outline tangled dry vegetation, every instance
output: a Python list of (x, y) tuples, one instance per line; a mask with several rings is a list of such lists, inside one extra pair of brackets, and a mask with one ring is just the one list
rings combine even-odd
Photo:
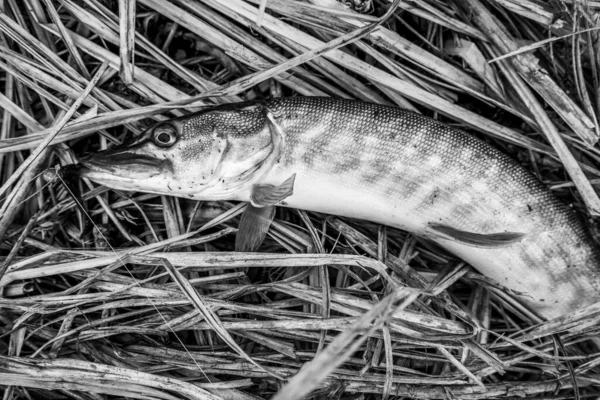
[(44, 169), (76, 162), (81, 155), (117, 144), (155, 122), (192, 112), (203, 105), (279, 96), (331, 96), (364, 100), (407, 108), (464, 128), (502, 149), (540, 177), (591, 224), (600, 207), (593, 185), (600, 183), (597, 116), (600, 105), (598, 2), (566, 0), (415, 0), (390, 2), (386, 0), (136, 0), (0, 0), (0, 98), (2, 124), (0, 134), (0, 388), (5, 399), (99, 399), (103, 398), (188, 399), (324, 398), (337, 399), (564, 399), (600, 397), (599, 352), (588, 340), (598, 335), (599, 306), (544, 323), (513, 300), (506, 290), (430, 243), (406, 233), (364, 222), (280, 208), (259, 254), (233, 253), (237, 224), (246, 204), (198, 202), (147, 194), (112, 191), (85, 181), (70, 182), (81, 190), (86, 208), (77, 207), (61, 181), (45, 182), (40, 175)]

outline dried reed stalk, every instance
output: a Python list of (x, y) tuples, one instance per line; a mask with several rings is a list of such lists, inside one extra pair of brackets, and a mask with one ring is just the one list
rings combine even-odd
[(551, 321), (543, 321), (515, 301), (510, 291), (420, 238), (373, 224), (287, 209), (278, 210), (260, 254), (233, 253), (238, 223), (246, 204), (195, 202), (149, 194), (121, 193), (78, 181), (83, 209), (59, 181), (47, 183), (40, 178), (40, 169), (76, 162), (85, 152), (111, 147), (154, 122), (189, 113), (204, 106), (274, 96), (336, 96), (399, 106), (461, 126), (495, 144), (530, 169), (584, 216), (594, 216), (600, 208), (595, 188), (600, 182), (600, 152), (597, 147), (600, 83), (596, 25), (600, 2), (541, 3), (527, 0), (416, 0), (411, 2), (310, 0), (126, 0), (7, 0), (0, 3), (0, 323), (0, 387), (4, 398), (102, 398), (202, 399), (315, 398), (507, 399), (512, 398), (568, 399), (600, 396), (598, 348), (591, 345), (599, 333), (600, 311), (597, 305)]

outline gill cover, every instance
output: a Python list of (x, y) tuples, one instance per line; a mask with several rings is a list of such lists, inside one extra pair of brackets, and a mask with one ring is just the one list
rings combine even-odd
[(206, 186), (206, 190), (211, 193), (211, 198), (232, 198), (232, 193), (246, 188), (269, 172), (280, 157), (284, 143), (284, 137), (270, 110), (262, 104), (255, 104), (238, 109), (237, 123), (231, 124), (228, 120), (231, 116), (231, 110), (214, 112), (222, 118), (221, 122), (226, 128), (225, 147), (215, 168), (212, 179)]

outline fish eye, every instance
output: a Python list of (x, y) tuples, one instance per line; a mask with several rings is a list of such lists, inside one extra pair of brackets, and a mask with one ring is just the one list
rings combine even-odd
[(153, 137), (152, 137), (154, 144), (160, 147), (169, 147), (173, 145), (177, 140), (177, 131), (173, 126), (169, 125), (162, 125), (155, 128), (153, 133)]

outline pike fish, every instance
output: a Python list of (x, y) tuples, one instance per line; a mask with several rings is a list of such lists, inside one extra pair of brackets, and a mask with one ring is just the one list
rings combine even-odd
[(431, 240), (506, 287), (520, 293), (520, 301), (545, 318), (558, 317), (600, 300), (600, 254), (591, 237), (572, 210), (563, 204), (535, 177), (500, 151), (470, 135), (429, 118), (396, 108), (357, 101), (310, 97), (297, 97), (221, 105), (155, 125), (128, 143), (82, 159), (81, 175), (110, 188), (170, 195), (202, 200), (233, 200), (249, 202), (255, 212), (279, 205), (367, 220), (408, 231)]

